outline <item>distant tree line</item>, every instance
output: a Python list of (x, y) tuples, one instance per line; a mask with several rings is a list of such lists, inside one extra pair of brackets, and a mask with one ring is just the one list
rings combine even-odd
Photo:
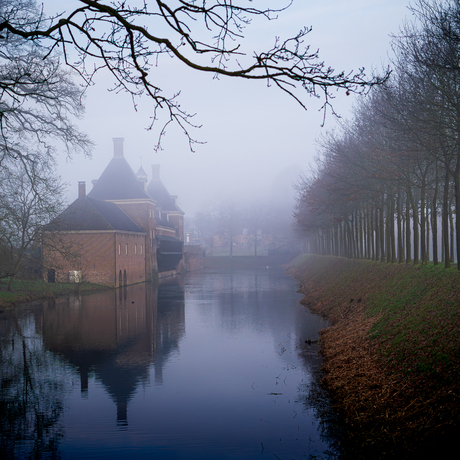
[(391, 78), (382, 86), (375, 87), (367, 97), (361, 98), (350, 120), (342, 123), (339, 132), (326, 134), (320, 142), (320, 151), (311, 175), (301, 178), (298, 187), (298, 196), (295, 214), (296, 228), (306, 236), (310, 251), (323, 254), (376, 260), (393, 263), (428, 263), (430, 258), (435, 265), (441, 261), (448, 268), (455, 259), (460, 260), (460, 169), (460, 0), (435, 1), (419, 0), (410, 8), (416, 20), (403, 26), (400, 35), (393, 40), (394, 53)]
[(268, 241), (273, 250), (293, 240), (292, 229), (290, 224), (292, 219), (290, 203), (257, 202), (243, 201), (222, 200), (207, 204), (197, 211), (187, 224), (188, 230), (193, 238), (200, 240), (205, 249), (213, 249), (216, 238), (228, 246), (228, 255), (232, 256), (239, 235), (246, 234), (246, 241), (254, 256), (260, 255), (263, 248), (265, 251)]

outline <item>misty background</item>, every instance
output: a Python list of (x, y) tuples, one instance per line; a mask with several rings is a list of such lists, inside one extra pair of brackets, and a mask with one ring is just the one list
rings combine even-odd
[[(194, 71), (166, 56), (161, 56), (153, 78), (168, 96), (180, 91), (181, 107), (191, 113), (196, 113), (193, 122), (202, 128), (190, 129), (191, 136), (201, 143), (194, 144), (191, 151), (186, 137), (178, 126), (170, 125), (162, 142), (162, 151), (153, 151), (162, 125), (162, 118), (148, 131), (152, 115), (152, 102), (146, 97), (137, 102), (136, 110), (129, 95), (107, 91), (112, 82), (108, 73), (98, 72), (94, 85), (86, 91), (86, 116), (77, 124), (96, 144), (91, 158), (77, 156), (70, 160), (62, 153), (58, 158), (58, 172), (68, 185), (67, 192), (69, 203), (77, 199), (77, 181), (86, 181), (89, 192), (92, 180), (98, 178), (113, 156), (113, 137), (124, 137), (124, 156), (135, 172), (142, 166), (151, 178), (151, 164), (161, 164), (160, 177), (171, 194), (178, 195), (178, 203), (188, 219), (204, 206), (216, 201), (231, 200), (235, 202), (265, 200), (283, 202), (288, 210), (293, 208), (295, 192), (293, 185), (301, 173), (306, 172), (315, 155), (315, 142), (325, 130), (332, 130), (337, 121), (329, 108), (323, 128), (322, 99), (307, 98), (308, 111), (303, 110), (296, 101), (275, 87), (267, 87), (265, 82), (225, 78), (215, 79), (213, 75)], [(411, 15), (404, 0), (313, 1), (294, 0), (292, 5), (271, 22), (260, 17), (245, 30), (247, 49), (268, 49), (274, 44), (275, 36), (286, 38), (311, 25), (313, 29), (306, 38), (305, 45), (310, 44), (312, 52), (319, 48), (320, 58), (337, 71), (350, 71), (365, 67), (367, 75), (382, 71), (389, 61), (391, 34), (397, 34), (402, 22)], [(335, 112), (346, 118), (356, 96), (347, 96), (342, 90), (332, 102)], [(54, 0), (45, 2), (46, 12), (61, 11), (75, 2)]]

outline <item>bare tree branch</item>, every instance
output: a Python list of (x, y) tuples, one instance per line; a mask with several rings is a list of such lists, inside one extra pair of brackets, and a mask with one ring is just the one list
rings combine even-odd
[[(245, 48), (244, 31), (254, 17), (262, 17), (268, 20), (275, 19), (280, 12), (289, 7), (289, 2), (277, 9), (262, 9), (246, 6), (243, 0), (179, 1), (117, 1), (79, 0), (79, 7), (69, 12), (63, 12), (53, 17), (30, 14), (15, 15), (13, 6), (26, 3), (20, 0), (10, 0), (11, 8), (0, 15), (0, 34), (7, 40), (14, 36), (34, 43), (43, 49), (45, 56), (60, 48), (67, 65), (80, 74), (86, 84), (92, 84), (95, 73), (104, 68), (109, 70), (115, 79), (114, 91), (127, 91), (134, 98), (146, 94), (154, 101), (153, 122), (157, 121), (157, 109), (164, 109), (169, 117), (166, 125), (177, 122), (188, 138), (191, 146), (195, 142), (188, 132), (192, 115), (181, 108), (177, 100), (177, 93), (172, 96), (163, 95), (160, 87), (156, 84), (153, 70), (162, 55), (172, 57), (190, 69), (219, 76), (252, 80), (262, 80), (279, 88), (306, 109), (305, 95), (322, 98), (324, 111), (331, 107), (332, 89), (342, 89), (348, 92), (360, 92), (385, 80), (387, 76), (368, 78), (362, 68), (355, 72), (338, 72), (320, 60), (318, 51), (311, 51), (304, 41), (312, 28), (304, 28), (288, 39), (276, 38), (273, 47), (267, 51), (259, 52)], [(160, 131), (158, 149), (165, 130)]]

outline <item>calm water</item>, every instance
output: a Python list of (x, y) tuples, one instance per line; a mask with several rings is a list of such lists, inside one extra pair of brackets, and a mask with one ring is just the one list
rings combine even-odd
[(320, 365), (317, 345), (306, 346), (305, 340), (318, 338), (317, 331), (325, 326), (321, 319), (310, 314), (300, 304), (296, 283), (280, 270), (196, 272), (181, 280), (173, 280), (154, 289), (146, 283), (121, 290), (66, 298), (0, 314), (1, 404), (1, 451), (5, 457), (122, 459), (280, 459), (329, 458), (334, 456), (315, 410), (308, 403), (314, 375)]

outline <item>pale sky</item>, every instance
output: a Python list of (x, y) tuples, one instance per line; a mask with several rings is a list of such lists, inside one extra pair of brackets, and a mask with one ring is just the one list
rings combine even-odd
[[(191, 132), (194, 137), (207, 144), (195, 145), (195, 153), (190, 152), (186, 138), (177, 127), (170, 127), (163, 141), (163, 151), (155, 153), (153, 149), (158, 133), (157, 129), (147, 132), (151, 113), (151, 104), (146, 98), (135, 113), (130, 98), (123, 94), (108, 93), (104, 76), (100, 75), (95, 86), (89, 89), (86, 104), (86, 117), (78, 124), (96, 144), (92, 160), (76, 156), (70, 164), (62, 155), (59, 162), (59, 171), (64, 181), (70, 184), (68, 190), (69, 202), (77, 198), (77, 181), (86, 181), (88, 192), (91, 188), (91, 180), (98, 178), (113, 155), (112, 137), (124, 137), (125, 157), (136, 172), (141, 164), (149, 175), (153, 163), (161, 163), (161, 178), (171, 194), (179, 195), (178, 204), (190, 217), (206, 202), (222, 199), (228, 196), (262, 196), (268, 194), (278, 175), (295, 176), (306, 170), (315, 153), (315, 141), (324, 131), (333, 129), (335, 122), (333, 114), (328, 114), (325, 127), (321, 127), (323, 118), (318, 101), (312, 98), (305, 99), (309, 110), (305, 112), (295, 101), (274, 87), (268, 88), (264, 82), (219, 79), (184, 69), (181, 64), (168, 60), (157, 69), (159, 77), (171, 91), (181, 91), (181, 105), (188, 111), (197, 114), (194, 121), (204, 127)], [(275, 21), (258, 21), (247, 29), (248, 40), (255, 47), (271, 48), (276, 35), (286, 38), (295, 34), (304, 26), (313, 26), (313, 30), (306, 38), (314, 49), (319, 48), (321, 59), (337, 70), (356, 70), (363, 66), (370, 74), (372, 69), (381, 69), (389, 60), (391, 34), (397, 34), (404, 18), (410, 16), (406, 0), (294, 0), (294, 4)], [(348, 117), (354, 97), (339, 94), (333, 106), (344, 117)], [(70, 5), (72, 0), (44, 0), (45, 11)], [(251, 6), (266, 5), (265, 1), (254, 0)], [(273, 5), (283, 3), (273, 0)]]

